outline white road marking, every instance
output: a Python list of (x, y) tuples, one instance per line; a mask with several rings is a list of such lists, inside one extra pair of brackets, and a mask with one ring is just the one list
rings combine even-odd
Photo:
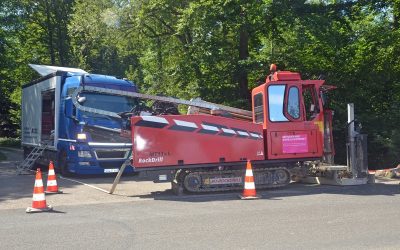
[(110, 192), (106, 190), (92, 185), (82, 182), (78, 181), (73, 179), (67, 178), (60, 176), (61, 179), (67, 180), (77, 183), (87, 186), (100, 191), (104, 192), (108, 194)]

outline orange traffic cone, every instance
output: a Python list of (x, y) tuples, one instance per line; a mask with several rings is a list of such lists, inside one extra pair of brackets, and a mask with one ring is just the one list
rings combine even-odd
[(238, 196), (242, 199), (257, 199), (261, 197), (262, 196), (257, 195), (256, 192), (253, 174), (252, 167), (250, 160), (248, 160), (246, 170), (244, 186), (244, 190), (242, 195), (240, 195)]
[(47, 194), (62, 193), (58, 188), (56, 177), (54, 169), (54, 166), (52, 161), (51, 160), (49, 164), (48, 175), (46, 191)]
[(40, 212), (51, 211), (52, 207), (47, 205), (46, 203), (44, 190), (41, 171), (40, 172), (40, 168), (38, 168), (36, 174), (35, 183), (33, 192), (32, 207), (28, 207), (26, 210), (27, 213)]

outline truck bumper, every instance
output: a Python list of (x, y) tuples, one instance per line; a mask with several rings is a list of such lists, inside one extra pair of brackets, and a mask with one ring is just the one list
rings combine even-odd
[[(117, 173), (122, 165), (130, 155), (131, 149), (131, 145), (123, 143), (92, 143), (70, 143), (66, 149), (67, 155), (67, 164), (69, 172), (77, 174), (87, 175), (110, 174)], [(133, 173), (134, 171), (133, 166), (127, 166), (124, 171), (124, 173)]]
[[(68, 163), (68, 168), (71, 173), (86, 175), (110, 174), (117, 173), (124, 162), (124, 161), (119, 162), (117, 161), (107, 162), (107, 166), (104, 166), (104, 162), (103, 164), (99, 164), (95, 162), (91, 162), (89, 163), (93, 165), (86, 165), (82, 166), (81, 164), (87, 162), (83, 161), (85, 162), (72, 163)], [(124, 173), (133, 173), (134, 171), (133, 167), (131, 166), (127, 166), (124, 171)]]

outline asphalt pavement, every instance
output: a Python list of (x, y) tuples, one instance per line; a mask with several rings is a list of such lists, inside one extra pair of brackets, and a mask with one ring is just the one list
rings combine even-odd
[(0, 249), (400, 249), (400, 189), (399, 180), (380, 180), (375, 184), (349, 187), (311, 185), (294, 183), (282, 189), (258, 191), (263, 199), (246, 201), (238, 199), (238, 192), (176, 196), (171, 193), (169, 184), (156, 184), (149, 182), (136, 182), (133, 176), (122, 177), (122, 184), (117, 187), (116, 195), (110, 195), (95, 188), (109, 189), (114, 178), (86, 178), (58, 179), (60, 188), (64, 190), (64, 194), (46, 195), (47, 203), (54, 207), (54, 211), (49, 213), (26, 214), (25, 209), (31, 204), (34, 175), (17, 176), (13, 171), (12, 162), (1, 162), (0, 170)]

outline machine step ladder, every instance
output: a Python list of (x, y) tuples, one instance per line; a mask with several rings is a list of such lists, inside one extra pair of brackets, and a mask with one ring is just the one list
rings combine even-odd
[(33, 149), (23, 161), (17, 165), (17, 174), (19, 175), (23, 173), (25, 171), (32, 171), (31, 169), (34, 164), (39, 157), (42, 156), (43, 153), (46, 148), (47, 148), (48, 144), (46, 143), (41, 143), (41, 144), (33, 148)]

